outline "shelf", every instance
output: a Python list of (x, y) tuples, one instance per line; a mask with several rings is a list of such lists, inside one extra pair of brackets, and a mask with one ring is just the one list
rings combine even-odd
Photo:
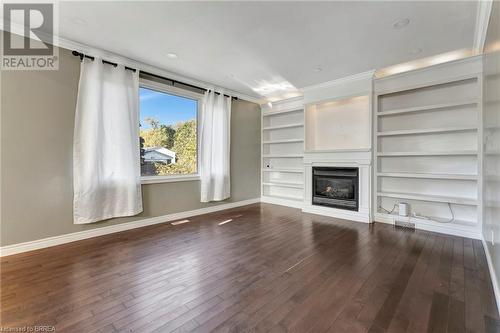
[(291, 143), (296, 143), (305, 141), (302, 139), (283, 139), (281, 140), (274, 140), (264, 141), (261, 143), (266, 144), (278, 144)]
[(303, 184), (301, 183), (283, 182), (264, 182), (263, 185), (268, 186), (273, 186), (284, 187), (301, 189), (303, 188)]
[(295, 124), (280, 125), (264, 127), (263, 126), (262, 130), (276, 130), (289, 128), (302, 127), (305, 125), (302, 123), (293, 123)]
[(301, 202), (303, 201), (303, 198), (301, 197), (288, 196), (276, 195), (272, 195), (266, 194), (262, 196), (276, 199), (280, 199), (296, 201)]
[(455, 107), (460, 107), (464, 106), (477, 104), (479, 102), (476, 100), (470, 100), (468, 101), (459, 102), (453, 103), (447, 103), (430, 105), (424, 106), (399, 109), (384, 111), (379, 112), (377, 115), (379, 116), (383, 116), (400, 114), (416, 112), (425, 112), (440, 109), (445, 109)]
[(487, 182), (491, 181), (492, 182), (500, 182), (500, 175), (484, 175), (484, 181)]
[(393, 192), (377, 192), (377, 196), (384, 197), (394, 198), (415, 200), (433, 202), (437, 202), (457, 204), (466, 205), (477, 205), (478, 201), (475, 199), (455, 197), (443, 196), (430, 195), (418, 194), (407, 193)]
[(500, 155), (500, 150), (487, 150), (483, 153), (485, 153), (485, 155), (489, 155), (493, 156)]
[(437, 128), (423, 129), (403, 130), (393, 131), (379, 132), (376, 134), (380, 137), (381, 136), (386, 136), (407, 135), (430, 134), (437, 133), (449, 133), (454, 132), (473, 131), (477, 131), (477, 127), (466, 127), (462, 126), (460, 127)]
[(412, 156), (458, 156), (477, 155), (477, 150), (459, 150), (457, 151), (433, 151), (411, 152), (395, 152), (377, 153), (377, 156), (382, 157), (389, 157)]
[(292, 109), (290, 110), (285, 110), (270, 112), (263, 112), (262, 114), (264, 117), (277, 115), (286, 113), (297, 112), (303, 112), (303, 109)]
[(410, 178), (433, 179), (439, 179), (460, 180), (475, 180), (479, 179), (477, 175), (457, 174), (443, 174), (421, 173), (406, 173), (386, 172), (377, 173), (377, 176), (382, 177), (405, 178)]
[(261, 156), (264, 158), (301, 158), (304, 156), (301, 154), (266, 154)]
[(263, 168), (262, 171), (265, 172), (276, 172), (293, 173), (303, 173), (303, 169), (295, 168), (297, 169), (289, 168)]

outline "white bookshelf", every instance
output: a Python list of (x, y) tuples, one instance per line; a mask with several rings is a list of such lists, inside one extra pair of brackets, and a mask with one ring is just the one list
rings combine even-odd
[[(374, 184), (375, 190), (374, 207), (376, 220), (383, 222), (392, 221), (397, 218), (397, 206), (395, 212), (389, 213), (398, 202), (408, 202), (411, 206), (411, 210), (420, 216), (407, 218), (429, 230), (458, 230), (465, 234), (470, 230), (476, 230), (479, 224), (481, 211), (481, 189), (480, 184), (481, 156), (480, 158), (482, 129), (481, 122), (481, 75), (476, 73), (448, 80), (412, 86), (407, 88), (383, 90), (375, 94), (374, 137)], [(449, 222), (451, 217), (450, 206), (455, 218), (453, 222)], [(391, 84), (396, 88), (398, 82), (395, 78)]]
[(291, 206), (299, 207), (303, 201), (304, 189), (303, 155), (304, 147), (304, 112), (301, 98), (276, 103), (271, 107), (264, 105), (262, 109), (262, 126), (261, 139), (262, 145), (261, 194), (263, 201)]

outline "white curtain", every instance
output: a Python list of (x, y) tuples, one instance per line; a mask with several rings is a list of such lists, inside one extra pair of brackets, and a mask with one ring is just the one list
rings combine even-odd
[(74, 224), (90, 223), (115, 217), (136, 215), (142, 211), (140, 176), (139, 110), (139, 86), (138, 73), (127, 70), (120, 64), (116, 67), (102, 63), (101, 59), (94, 60), (84, 59), (81, 65), (75, 121), (73, 151), (74, 206)]
[(224, 97), (223, 91), (218, 95), (211, 91), (205, 93), (202, 105), (200, 131), (200, 140), (201, 166), (200, 170), (201, 178), (201, 202), (218, 201), (226, 199), (230, 197), (230, 129), (231, 107), (231, 97)]

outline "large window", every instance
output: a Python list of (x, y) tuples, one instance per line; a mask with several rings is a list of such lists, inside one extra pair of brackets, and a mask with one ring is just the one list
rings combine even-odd
[(181, 178), (190, 178), (197, 175), (198, 154), (197, 147), (197, 118), (200, 95), (157, 83), (142, 80), (140, 91), (140, 121), (141, 151), (141, 174), (146, 181), (170, 180)]

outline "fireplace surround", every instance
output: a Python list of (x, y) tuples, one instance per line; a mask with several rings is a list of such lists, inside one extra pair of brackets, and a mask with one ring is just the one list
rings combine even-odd
[[(304, 163), (304, 182), (305, 190), (302, 211), (310, 213), (366, 223), (371, 223), (372, 220), (371, 215), (371, 149), (354, 149), (352, 150), (343, 150), (319, 152), (305, 152), (303, 161)], [(313, 170), (330, 170), (330, 169), (348, 171), (350, 176), (355, 176), (351, 172), (353, 170), (357, 171), (357, 180), (353, 183), (357, 185), (357, 189), (351, 188), (357, 192), (356, 205), (356, 209), (350, 209), (343, 207), (313, 203), (314, 184), (313, 179)]]
[(359, 203), (359, 168), (339, 167), (312, 167), (312, 205), (326, 206), (346, 210), (358, 211)]

